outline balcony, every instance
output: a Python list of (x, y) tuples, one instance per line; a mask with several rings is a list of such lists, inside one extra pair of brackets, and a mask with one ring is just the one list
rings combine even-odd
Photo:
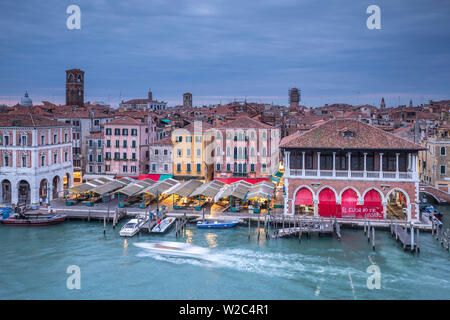
[(350, 180), (372, 180), (395, 181), (413, 181), (418, 180), (418, 174), (411, 171), (407, 172), (394, 172), (372, 171), (365, 171), (331, 170), (318, 170), (304, 169), (306, 170), (298, 169), (287, 169), (285, 175), (288, 178), (311, 178), (332, 179), (337, 180), (341, 179)]

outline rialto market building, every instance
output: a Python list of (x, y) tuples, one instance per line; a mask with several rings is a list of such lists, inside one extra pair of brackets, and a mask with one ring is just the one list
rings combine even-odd
[(284, 213), (290, 215), (311, 215), (323, 217), (353, 218), (384, 219), (405, 220), (409, 221), (418, 218), (419, 186), (418, 163), (418, 151), (424, 149), (419, 145), (357, 120), (340, 119), (328, 121), (308, 131), (287, 136), (281, 142), (280, 147), (285, 167), (284, 182)]

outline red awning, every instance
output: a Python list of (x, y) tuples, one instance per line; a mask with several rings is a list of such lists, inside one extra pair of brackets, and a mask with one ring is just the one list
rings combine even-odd
[(367, 206), (381, 206), (381, 199), (380, 195), (376, 190), (372, 189), (368, 191), (364, 197), (364, 205)]
[(313, 205), (313, 196), (311, 192), (311, 191), (306, 188), (301, 188), (297, 193), (295, 199), (295, 205)]
[(161, 175), (159, 174), (141, 174), (143, 175), (139, 175), (137, 179), (139, 180), (148, 179), (146, 178), (156, 181), (158, 181)]
[(263, 181), (268, 181), (268, 178), (216, 178), (213, 180), (221, 181), (227, 184), (230, 184), (238, 181), (243, 180), (252, 184), (254, 184)]
[(356, 206), (357, 204), (357, 194), (354, 190), (350, 189), (348, 189), (343, 192), (341, 202), (343, 206)]

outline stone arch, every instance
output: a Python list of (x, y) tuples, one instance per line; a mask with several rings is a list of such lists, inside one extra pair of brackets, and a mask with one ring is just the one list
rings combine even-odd
[(48, 180), (45, 178), (41, 180), (39, 184), (39, 199), (42, 199), (42, 203), (44, 203), (49, 195), (49, 187)]
[[(322, 186), (317, 193), (318, 203), (319, 215), (325, 217), (331, 217), (339, 215), (337, 201), (338, 203), (338, 197), (337, 193), (335, 189), (329, 186)], [(321, 196), (323, 198), (321, 201)]]
[(1, 190), (2, 200), (1, 198), (2, 203), (7, 204), (11, 204), (12, 196), (12, 185), (10, 181), (11, 180), (5, 179), (1, 182)]
[(387, 199), (387, 197), (385, 197), (382, 191), (375, 187), (371, 187), (364, 191), (364, 193), (362, 194), (362, 198), (363, 202), (366, 195), (370, 190), (374, 190), (377, 191), (380, 196), (382, 204), (386, 203)]
[(18, 204), (29, 204), (31, 201), (31, 184), (27, 181), (28, 180), (22, 179), (17, 182), (16, 187), (16, 188), (18, 192)]
[[(391, 218), (398, 219), (402, 220), (403, 219), (409, 220), (411, 215), (411, 204), (409, 196), (407, 192), (400, 188), (393, 188), (388, 192), (386, 196), (387, 208), (386, 218)], [(390, 197), (395, 191), (400, 192), (400, 201), (390, 202)], [(406, 203), (403, 203), (402, 194), (405, 199)], [(399, 202), (401, 203), (399, 207)]]
[(407, 192), (401, 188), (396, 187), (396, 188), (391, 189), (386, 195), (386, 201), (392, 193), (392, 192), (397, 191), (398, 191), (404, 194), (406, 198), (407, 202), (408, 205), (412, 203), (411, 202), (409, 196)]
[(339, 195), (336, 190), (332, 187), (328, 185), (323, 185), (325, 186), (320, 187), (317, 192), (316, 200), (318, 201), (319, 198), (318, 197), (320, 193), (323, 189), (327, 188), (331, 189), (334, 193), (336, 198), (336, 201), (339, 201), (340, 199)]
[(351, 186), (346, 186), (348, 187), (343, 188), (340, 193), (339, 196), (339, 200), (342, 201), (342, 196), (346, 190), (350, 190), (348, 189), (355, 191), (357, 195), (359, 201), (363, 201), (361, 200), (363, 199), (359, 191), (355, 188)]
[[(72, 183), (71, 181), (71, 177), (69, 172), (65, 173), (63, 181), (63, 189), (65, 190), (70, 188)], [(65, 184), (64, 182), (65, 179)]]
[(54, 199), (61, 195), (59, 193), (59, 192), (61, 188), (61, 178), (57, 175), (55, 175), (52, 180), (52, 199)]
[(297, 187), (294, 192), (293, 194), (292, 203), (292, 210), (291, 210), (293, 215), (295, 214), (296, 204), (295, 204), (297, 193), (302, 189), (306, 189), (310, 191), (312, 195), (313, 203), (317, 202), (316, 196), (317, 198), (317, 196), (312, 188), (306, 185), (300, 185), (302, 186)]

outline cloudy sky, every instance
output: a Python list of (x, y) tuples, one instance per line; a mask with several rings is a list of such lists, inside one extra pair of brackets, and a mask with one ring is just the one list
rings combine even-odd
[[(450, 0), (375, 0), (371, 1), (347, 0), (136, 0), (117, 1), (96, 0), (1, 0), (0, 8), (0, 103), (15, 104), (27, 89), (35, 103), (45, 100), (63, 104), (65, 99), (65, 69), (80, 68), (86, 72), (85, 100), (103, 101), (116, 106), (121, 99), (145, 98), (149, 87), (156, 99), (168, 101), (170, 105), (181, 104), (182, 92), (193, 92), (195, 105), (230, 102), (235, 99), (278, 104), (288, 104), (288, 88), (297, 87), (302, 89), (302, 104), (316, 106), (328, 103), (374, 104), (378, 106), (382, 95), (390, 106), (409, 103), (410, 98), (415, 104), (426, 103), (430, 99), (450, 99)], [(376, 3), (381, 9), (381, 30), (370, 30), (366, 27), (367, 7)], [(81, 30), (68, 30), (66, 9), (71, 3), (81, 7)]]

